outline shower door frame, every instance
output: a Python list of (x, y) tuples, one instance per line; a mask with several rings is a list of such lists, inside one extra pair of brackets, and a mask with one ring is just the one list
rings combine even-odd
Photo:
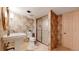
[[(49, 46), (41, 41), (43, 41), (42, 38), (42, 25), (40, 26), (41, 28), (41, 40), (38, 40), (37, 36), (36, 35), (36, 40), (41, 43), (47, 46)], [(38, 34), (38, 31), (37, 33), (38, 29), (36, 28), (36, 34)], [(38, 19), (36, 22), (36, 27), (37, 27)], [(42, 18), (41, 19), (42, 21)]]

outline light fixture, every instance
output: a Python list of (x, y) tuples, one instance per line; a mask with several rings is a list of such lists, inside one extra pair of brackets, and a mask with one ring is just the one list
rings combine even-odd
[(29, 10), (27, 10), (27, 13), (31, 13), (31, 11)]

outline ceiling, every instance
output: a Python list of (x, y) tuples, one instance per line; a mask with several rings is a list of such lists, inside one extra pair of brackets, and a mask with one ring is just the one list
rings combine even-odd
[[(48, 14), (49, 11), (52, 10), (58, 15), (68, 12), (75, 11), (73, 10), (78, 10), (79, 8), (77, 7), (15, 7), (17, 8), (13, 7), (10, 7), (9, 9), (14, 12), (19, 14), (22, 15), (30, 17), (38, 18)], [(30, 10), (31, 12), (32, 13), (27, 13), (27, 10)]]

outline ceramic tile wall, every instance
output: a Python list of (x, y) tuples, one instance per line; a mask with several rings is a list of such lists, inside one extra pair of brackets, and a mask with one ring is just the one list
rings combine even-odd
[(31, 31), (34, 27), (34, 20), (26, 17), (27, 16), (23, 16), (12, 12), (10, 12), (10, 15), (13, 15), (11, 16), (10, 17), (9, 24), (9, 28), (10, 32), (28, 32), (26, 31), (30, 29)]

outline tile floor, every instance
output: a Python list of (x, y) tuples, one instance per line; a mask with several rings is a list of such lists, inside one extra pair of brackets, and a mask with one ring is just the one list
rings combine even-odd
[[(48, 51), (48, 46), (45, 45), (39, 42), (37, 42), (37, 43), (34, 48), (34, 49), (31, 50), (27, 49), (27, 45), (29, 45), (27, 43), (23, 43), (19, 49), (18, 51)], [(71, 50), (62, 46), (58, 46), (58, 47), (52, 50), (53, 51), (71, 51)], [(15, 51), (16, 51), (16, 50), (15, 49)]]
[(47, 46), (43, 44), (38, 42), (36, 46), (35, 47), (34, 51), (48, 51), (48, 46)]
[[(38, 44), (35, 49), (34, 51), (48, 51), (48, 46), (47, 46), (43, 44), (38, 42)], [(52, 50), (53, 51), (71, 51), (71, 50), (67, 48), (62, 46), (58, 46), (58, 47)]]
[(53, 51), (72, 51), (70, 49), (62, 46), (58, 46), (57, 48), (53, 49)]
[(37, 43), (33, 49), (29, 49), (28, 47), (28, 43), (24, 42), (26, 43), (24, 43), (20, 46), (18, 50), (14, 50), (17, 51), (48, 51), (48, 46), (45, 45), (41, 43), (37, 42)]
[[(48, 51), (48, 46), (45, 45), (39, 42), (38, 42), (33, 51)], [(71, 51), (71, 50), (62, 46), (58, 46), (58, 47), (52, 50), (53, 51)]]

